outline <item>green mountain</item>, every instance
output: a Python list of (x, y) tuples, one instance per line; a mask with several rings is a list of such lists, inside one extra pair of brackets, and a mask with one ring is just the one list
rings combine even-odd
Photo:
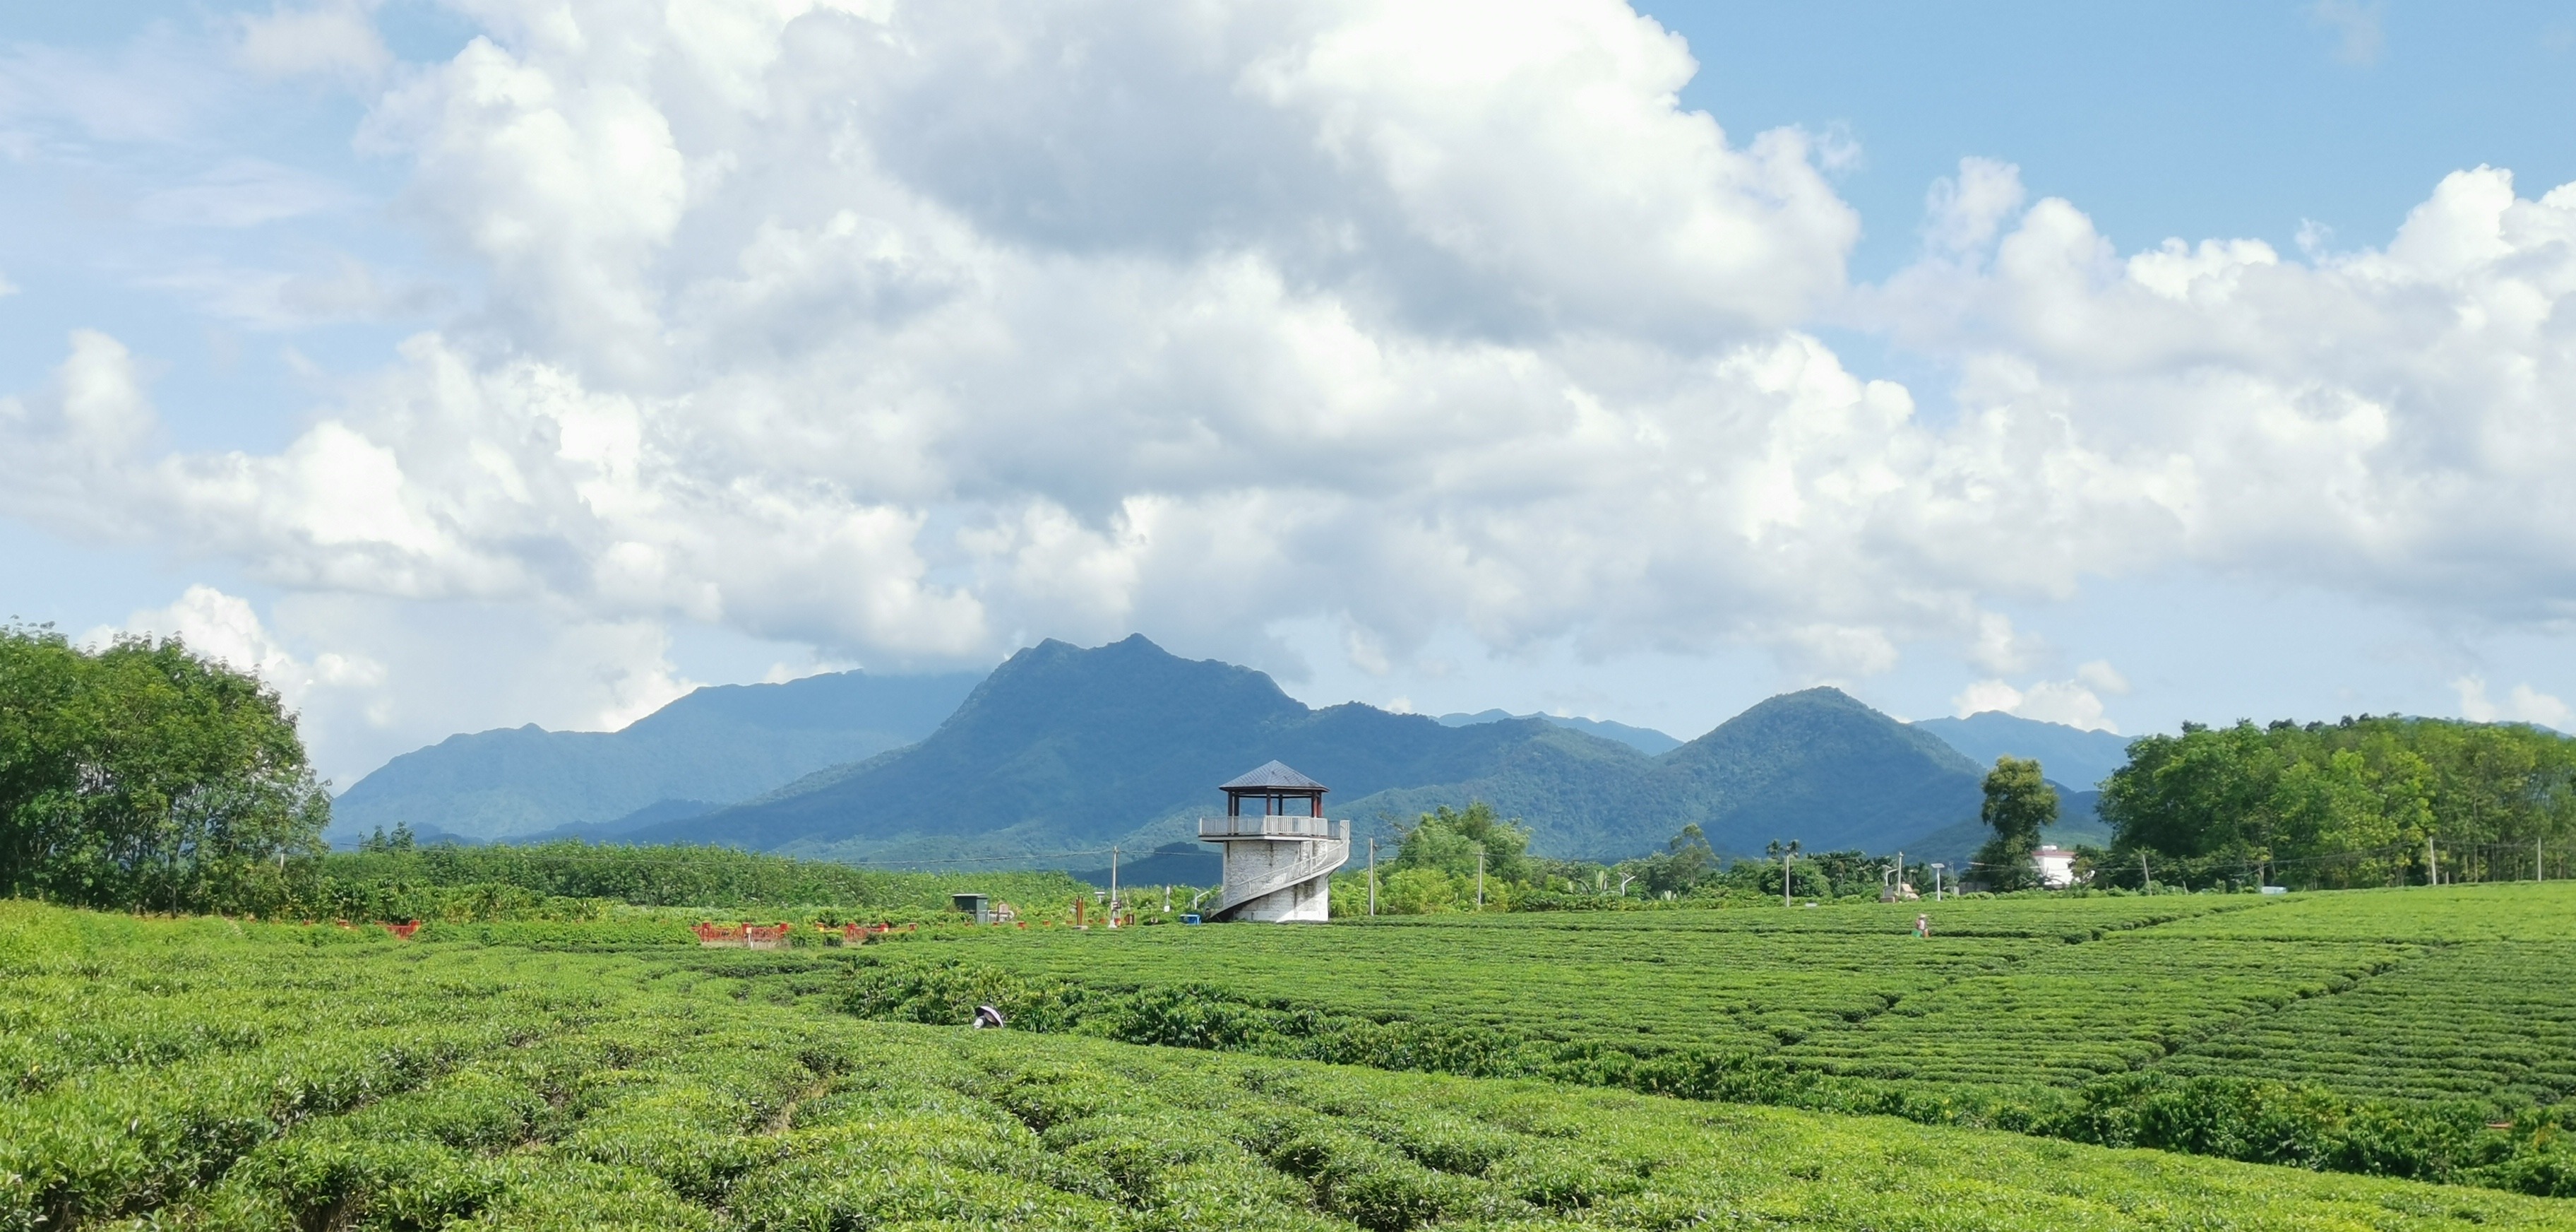
[(1612, 721), (1548, 715), (1541, 713), (1514, 715), (1500, 709), (1489, 709), (1478, 713), (1452, 713), (1439, 716), (1437, 721), (1446, 726), (1455, 727), (1513, 719), (1538, 719), (1557, 726), (1629, 745), (1650, 756), (1660, 755), (1680, 746), (1684, 742), (1657, 729), (1637, 727)]
[(1379, 834), (1433, 806), (1482, 800), (1531, 824), (1536, 852), (1564, 856), (1626, 857), (1659, 846), (1684, 823), (1698, 822), (1722, 851), (1753, 852), (1771, 838), (1798, 838), (1813, 850), (1856, 845), (1880, 850), (1977, 814), (1978, 769), (1947, 745), (1827, 688), (1773, 698), (1661, 757), (1533, 717), (1454, 726), (1353, 703), (1314, 710), (1286, 695), (1264, 674), (1224, 663), (1178, 659), (1140, 636), (1086, 651), (1054, 640), (1021, 652), (988, 677), (929, 738), (862, 763), (831, 768), (734, 808), (635, 830), (632, 840), (708, 842), (843, 858), (929, 859), (1008, 856), (1092, 867), (1113, 843), (1134, 854), (1195, 837), (1190, 819), (1219, 805), (1215, 785), (1275, 757), (1334, 787), (1332, 812)]
[(918, 740), (936, 727), (979, 680), (976, 675), (876, 676), (848, 671), (779, 684), (703, 687), (616, 732), (557, 732), (531, 726), (460, 735), (398, 757), (351, 786), (334, 801), (332, 835), (342, 838), (406, 823), (423, 834), (443, 833), (473, 839), (521, 837), (548, 832), (604, 832), (659, 823), (757, 795), (825, 767), (854, 761)]
[(2038, 759), (2047, 778), (2080, 791), (2091, 791), (2126, 762), (2128, 738), (2109, 732), (2083, 730), (2065, 725), (2026, 719), (1996, 711), (1985, 711), (1962, 718), (1921, 719), (1910, 726), (1936, 735), (1981, 767), (1991, 767), (1999, 756)]
[(1261, 672), (1222, 663), (1179, 659), (1139, 636), (1088, 651), (1052, 640), (1018, 653), (984, 681), (937, 731), (917, 745), (858, 765), (824, 771), (799, 784), (722, 812), (634, 832), (634, 841), (714, 841), (755, 848), (847, 857), (1023, 854), (1033, 858), (1090, 854), (1118, 842), (1135, 849), (1196, 837), (1190, 819), (1222, 802), (1214, 786), (1273, 757), (1331, 783), (1343, 800), (1398, 786), (1473, 781), (1518, 761), (1646, 760), (1630, 748), (1529, 720), (1450, 729), (1429, 718), (1351, 704), (1314, 710), (1289, 697)]
[[(2128, 737), (1986, 711), (1963, 718), (1921, 719), (1910, 726), (1936, 735), (1981, 767), (1989, 767), (2001, 756), (2037, 759), (2060, 795), (2060, 821), (2042, 832), (2042, 842), (2068, 848), (2079, 845), (2110, 846), (2112, 832), (2097, 818), (2098, 784), (2126, 762)], [(1943, 861), (1960, 868), (1991, 835), (1972, 815), (1969, 820), (1919, 839), (1905, 851), (1909, 861)]]

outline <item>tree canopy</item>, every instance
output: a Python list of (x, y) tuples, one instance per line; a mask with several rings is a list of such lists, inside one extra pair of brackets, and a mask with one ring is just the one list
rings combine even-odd
[(2039, 761), (2002, 755), (1984, 778), (1981, 820), (1993, 834), (1975, 856), (1980, 881), (1995, 890), (2023, 889), (2038, 883), (2032, 857), (2040, 845), (2042, 831), (2057, 820), (2059, 800), (2054, 788), (2044, 779)]
[(2223, 729), (2187, 723), (2179, 734), (2148, 736), (2132, 743), (2129, 763), (2106, 782), (2099, 810), (2116, 835), (2109, 871), (2130, 874), (2141, 851), (2178, 876), (2255, 878), (2305, 888), (2421, 883), (2429, 873), (2426, 841), (2436, 844), (2444, 877), (2529, 876), (2537, 848), (2565, 844), (2576, 829), (2576, 741), (2541, 728), (2432, 719), (2366, 716), (2334, 724), (2240, 723)]
[(179, 639), (124, 638), (97, 650), (84, 650), (47, 626), (0, 628), (0, 892), (96, 907), (176, 910), (241, 908), (277, 894), (287, 856), (319, 852), (329, 799), (310, 768), (293, 716), (261, 681), (191, 652)]

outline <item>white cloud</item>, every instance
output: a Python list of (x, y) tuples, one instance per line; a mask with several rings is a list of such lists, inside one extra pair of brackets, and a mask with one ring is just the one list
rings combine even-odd
[[(1353, 665), (1393, 673), (1445, 629), (1498, 651), (1563, 642), (1585, 656), (1756, 644), (1812, 680), (1880, 674), (1927, 640), (1974, 662), (2014, 710), (2107, 729), (2099, 700), (2126, 687), (2107, 663), (2015, 690), (2049, 651), (1997, 610), (2072, 596), (2086, 580), (2176, 564), (2268, 577), (2510, 623), (2561, 619), (2576, 574), (2575, 403), (2576, 188), (2523, 200), (2500, 170), (2450, 176), (2386, 247), (2286, 258), (2259, 242), (2220, 239), (2118, 253), (2068, 201), (2030, 202), (2010, 164), (1970, 159), (1929, 198), (1923, 261), (1877, 287), (1845, 284), (1857, 221), (1817, 164), (1849, 157), (1794, 131), (1737, 135), (1675, 101), (1694, 67), (1680, 43), (1618, 3), (921, 6), (866, 13), (826, 6), (474, 1), (458, 7), (486, 31), (446, 64), (386, 74), (359, 141), (409, 172), (399, 216), (471, 266), (441, 284), (482, 288), (364, 380), (345, 381), (280, 448), (169, 450), (137, 359), (105, 334), (77, 334), (53, 384), (0, 403), (0, 509), (62, 529), (226, 561), (296, 594), (522, 607), (566, 628), (623, 629), (636, 681), (582, 703), (594, 715), (660, 694), (663, 626), (706, 621), (863, 663), (980, 662), (1028, 637), (1108, 638), (1138, 629), (1197, 653), (1254, 657), (1280, 621), (1330, 621)], [(304, 280), (213, 269), (232, 320), (276, 324), (443, 311), (357, 265)], [(1854, 372), (1804, 325), (1870, 327), (1957, 370), (1956, 417), (1918, 418), (1912, 390)], [(316, 34), (265, 63), (366, 66), (363, 47)], [(226, 207), (253, 223), (303, 205), (253, 184)]]
[(237, 60), (253, 72), (269, 77), (322, 76), (362, 85), (379, 77), (392, 65), (392, 58), (368, 15), (374, 4), (360, 0), (328, 0), (310, 7), (292, 8), (280, 3), (267, 14), (245, 14), (234, 17), (238, 39), (234, 49)]
[(2377, 63), (2385, 52), (2384, 21), (2387, 9), (2384, 0), (2316, 0), (2309, 10), (2312, 22), (2334, 32), (2338, 39), (2333, 55), (2347, 64), (2366, 66)]
[(7, 277), (4, 273), (0, 273), (0, 299), (20, 293), (21, 288)]
[(2076, 681), (2094, 690), (2115, 695), (2127, 695), (2131, 690), (2131, 685), (2125, 676), (2105, 660), (2095, 660), (2079, 665), (2075, 674)]
[(192, 137), (225, 114), (226, 83), (197, 45), (174, 35), (167, 25), (155, 25), (129, 46), (103, 56), (17, 41), (0, 50), (0, 144), (18, 152), (63, 139), (128, 143), (173, 143)]
[(2576, 712), (2558, 697), (2535, 691), (2527, 683), (2515, 685), (2505, 698), (2498, 700), (2488, 698), (2486, 680), (2476, 676), (2466, 676), (2451, 682), (2459, 698), (2459, 709), (2462, 716), (2474, 722), (2524, 722), (2569, 729)]
[[(134, 612), (122, 625), (92, 628), (82, 640), (95, 646), (120, 635), (177, 636), (201, 654), (257, 675), (296, 711), (318, 770), (344, 787), (392, 755), (459, 731), (488, 727), (495, 712), (560, 730), (616, 730), (698, 687), (669, 663), (670, 638), (656, 621), (594, 621), (576, 613), (462, 604), (418, 604), (361, 597), (320, 595), (282, 599), (264, 620), (249, 600), (196, 584), (167, 607)], [(850, 665), (824, 663), (793, 671), (783, 664), (772, 675), (781, 681)]]
[(144, 197), (135, 207), (135, 216), (144, 221), (164, 226), (247, 227), (343, 208), (355, 202), (356, 196), (337, 183), (311, 173), (252, 158), (232, 158), (193, 178), (190, 182), (159, 190)]
[(1962, 159), (1958, 177), (1937, 179), (1927, 195), (1923, 233), (1927, 249), (1940, 253), (1965, 253), (1980, 251), (1993, 242), (2002, 224), (2023, 207), (2027, 197), (2017, 167), (1996, 160), (1972, 157)]
[(1990, 672), (2007, 673), (2024, 669), (2032, 659), (2045, 651), (2045, 646), (2036, 638), (2016, 630), (2010, 618), (1997, 613), (1984, 613), (1977, 618), (1977, 637), (1968, 650), (1968, 661)]
[(2067, 201), (2036, 203), (1995, 244), (1989, 265), (1934, 258), (1861, 296), (1862, 311), (1912, 345), (1959, 357), (1962, 447), (1982, 436), (2020, 450), (2027, 477), (2003, 482), (1992, 465), (1962, 479), (1994, 484), (1988, 509), (2020, 504), (2032, 520), (2022, 544), (1986, 537), (2014, 524), (1997, 517), (1963, 524), (1959, 541), (2030, 556), (2044, 579), (2059, 568), (2111, 573), (2178, 560), (2511, 622), (2558, 619), (2576, 561), (2576, 500), (2558, 480), (2576, 460), (2576, 425), (2562, 411), (2576, 396), (2560, 308), (2576, 290), (2576, 186), (2520, 199), (2507, 172), (2483, 168), (2447, 176), (2386, 247), (2295, 263), (2256, 241), (2178, 241), (2122, 258)]
[(134, 612), (122, 629), (93, 629), (86, 640), (97, 645), (121, 634), (179, 638), (197, 652), (240, 671), (257, 675), (291, 705), (299, 704), (316, 687), (366, 687), (383, 683), (383, 667), (364, 657), (324, 652), (307, 661), (295, 656), (267, 630), (248, 601), (205, 585), (194, 585), (168, 608)]
[(213, 261), (179, 263), (155, 271), (137, 280), (143, 285), (169, 290), (195, 302), (204, 312), (250, 328), (283, 332), (326, 323), (422, 318), (452, 306), (455, 297), (449, 289), (431, 282), (390, 279), (385, 272), (346, 254), (333, 254), (298, 271), (244, 268)]
[(1960, 717), (1996, 710), (2031, 720), (2067, 725), (2081, 729), (2118, 733), (2118, 726), (2106, 717), (2104, 703), (2087, 683), (2076, 680), (2036, 682), (2025, 691), (1998, 679), (1985, 679), (1974, 682), (1952, 699), (1953, 712)]

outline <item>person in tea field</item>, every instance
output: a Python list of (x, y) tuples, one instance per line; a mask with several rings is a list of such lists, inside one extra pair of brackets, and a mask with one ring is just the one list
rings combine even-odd
[(1928, 914), (1918, 914), (1914, 924), (1913, 935), (1917, 938), (1928, 938), (1930, 934), (1930, 926)]
[(972, 1028), (977, 1030), (1002, 1028), (1005, 1024), (1004, 1017), (998, 1009), (990, 1005), (979, 1005), (973, 1017)]

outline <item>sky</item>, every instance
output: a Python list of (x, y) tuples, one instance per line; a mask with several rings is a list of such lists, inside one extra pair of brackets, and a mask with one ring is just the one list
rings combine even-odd
[(1771, 693), (1830, 683), (1904, 719), (1994, 709), (2133, 735), (2201, 722), (2399, 712), (2575, 726), (2576, 307), (2575, 13), (2544, 3), (1600, 3), (905, 4), (891, 0), (199, 0), (161, 5), (13, 6), (0, 31), (0, 613), (86, 639), (172, 633), (275, 684), (338, 784), (457, 730), (618, 727), (700, 684), (985, 667), (1044, 637), (1094, 645), (1141, 631), (1177, 653), (1256, 665), (1308, 703), (1579, 714), (1696, 734)]

